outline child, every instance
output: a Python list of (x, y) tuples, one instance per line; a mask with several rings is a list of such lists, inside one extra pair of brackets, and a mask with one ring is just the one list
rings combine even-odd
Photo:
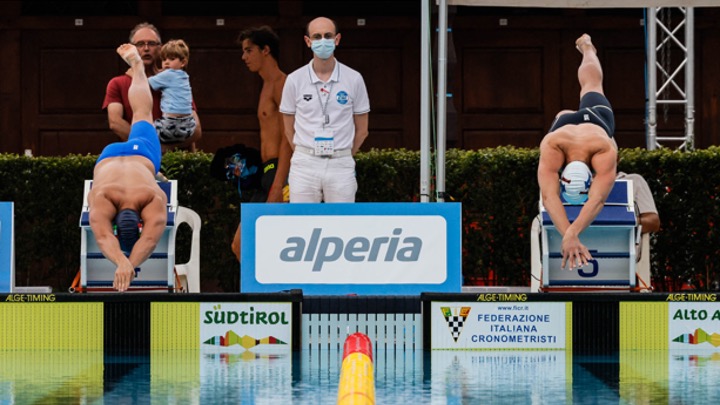
[(161, 142), (165, 144), (179, 143), (191, 137), (195, 130), (196, 123), (192, 113), (192, 94), (188, 75), (185, 71), (189, 58), (189, 46), (182, 40), (171, 40), (162, 46), (161, 53), (163, 71), (147, 79), (151, 87), (162, 92), (161, 101), (162, 118), (155, 120), (155, 126)]

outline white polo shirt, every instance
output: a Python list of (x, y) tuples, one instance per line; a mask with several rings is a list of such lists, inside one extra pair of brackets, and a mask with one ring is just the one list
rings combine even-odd
[(335, 66), (331, 76), (327, 83), (320, 80), (312, 69), (312, 61), (288, 75), (283, 90), (279, 111), (284, 114), (295, 115), (293, 144), (299, 146), (313, 149), (315, 137), (319, 130), (325, 129), (331, 133), (334, 139), (334, 150), (351, 149), (354, 141), (355, 131), (353, 115), (368, 113), (370, 109), (368, 94), (361, 74), (336, 60)]

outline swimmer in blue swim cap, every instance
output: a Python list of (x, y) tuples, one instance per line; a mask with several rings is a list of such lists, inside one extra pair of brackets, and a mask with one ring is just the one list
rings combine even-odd
[(132, 67), (132, 82), (128, 94), (133, 113), (133, 121), (128, 141), (110, 144), (103, 150), (96, 163), (94, 170), (92, 187), (88, 195), (90, 225), (103, 255), (117, 266), (113, 286), (117, 291), (126, 291), (135, 275), (135, 271), (153, 252), (164, 231), (167, 220), (167, 196), (157, 183), (155, 176), (160, 168), (161, 152), (159, 140), (152, 120), (152, 97), (141, 58), (135, 46), (126, 43), (117, 49), (118, 54)]

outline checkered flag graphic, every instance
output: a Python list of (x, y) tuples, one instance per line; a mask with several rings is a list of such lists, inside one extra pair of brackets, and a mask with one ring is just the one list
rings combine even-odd
[(447, 307), (441, 307), (442, 312), (452, 336), (456, 343), (461, 334), (463, 328), (464, 322), (468, 316), (470, 312), (470, 307), (453, 308)]

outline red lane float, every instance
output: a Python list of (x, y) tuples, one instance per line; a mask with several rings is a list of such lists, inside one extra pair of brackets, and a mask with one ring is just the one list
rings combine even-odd
[(343, 350), (343, 358), (339, 382), (338, 397), (337, 405), (356, 404), (375, 405), (375, 395), (374, 372), (372, 353), (372, 344), (369, 338), (365, 335), (361, 333), (354, 333), (346, 338)]

